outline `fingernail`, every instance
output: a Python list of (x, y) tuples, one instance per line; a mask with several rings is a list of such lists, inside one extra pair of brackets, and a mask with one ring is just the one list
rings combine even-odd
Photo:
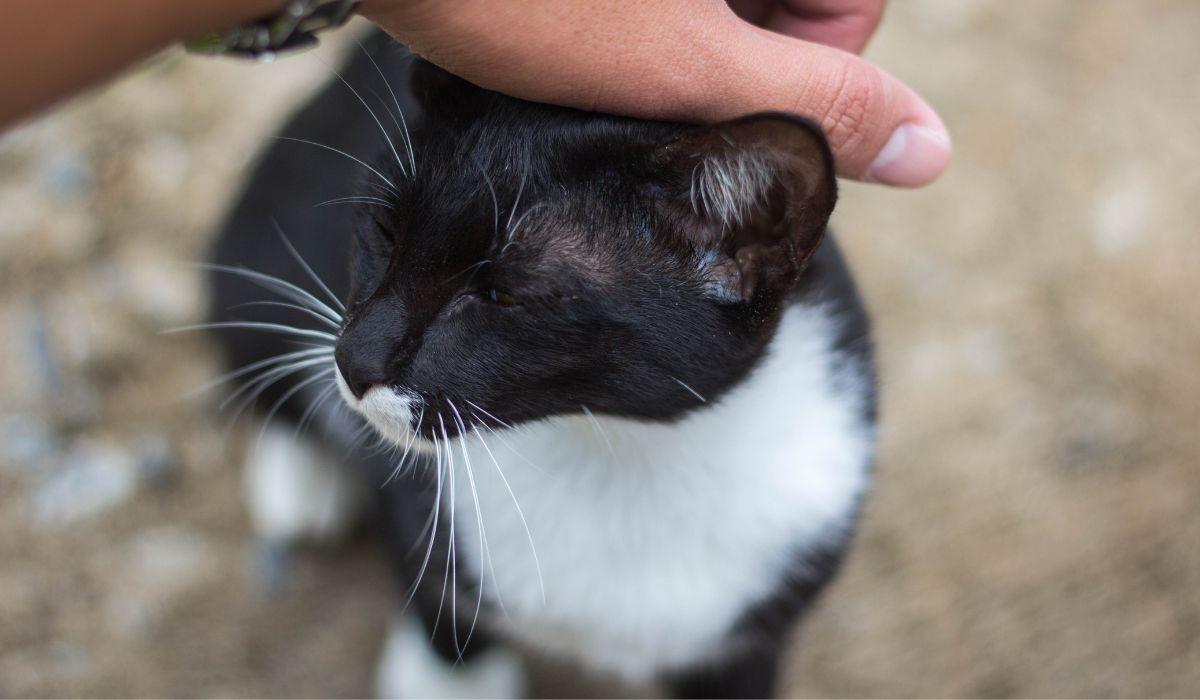
[(894, 131), (869, 167), (864, 177), (865, 181), (904, 187), (917, 187), (933, 181), (947, 166), (951, 151), (951, 142), (947, 132), (913, 123), (907, 123), (900, 126)]

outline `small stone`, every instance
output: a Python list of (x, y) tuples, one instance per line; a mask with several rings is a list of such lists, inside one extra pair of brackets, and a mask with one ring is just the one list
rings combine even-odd
[(113, 508), (128, 500), (136, 489), (138, 481), (138, 469), (135, 459), (128, 453), (112, 443), (93, 441), (81, 441), (72, 446), (34, 494), (33, 512), (36, 523), (45, 526), (64, 526)]
[(41, 303), (36, 303), (32, 308), (25, 337), (26, 355), (29, 361), (30, 376), (34, 377), (45, 392), (49, 393), (57, 390), (61, 384), (61, 369), (52, 347), (48, 327), (46, 311)]
[(32, 472), (45, 463), (60, 450), (59, 440), (53, 430), (44, 422), (32, 416), (23, 415), (0, 416), (0, 463), (21, 472)]
[(137, 457), (141, 479), (152, 487), (162, 487), (168, 485), (174, 478), (177, 462), (173, 447), (167, 438), (161, 435), (145, 435), (136, 443), (134, 451)]
[(256, 551), (255, 567), (260, 588), (263, 593), (268, 594), (279, 592), (287, 580), (292, 569), (293, 559), (293, 549), (291, 545), (261, 541)]
[(77, 202), (90, 198), (95, 189), (95, 175), (90, 164), (76, 152), (68, 151), (55, 152), (41, 164), (40, 174), (48, 192), (57, 199), (69, 202)]

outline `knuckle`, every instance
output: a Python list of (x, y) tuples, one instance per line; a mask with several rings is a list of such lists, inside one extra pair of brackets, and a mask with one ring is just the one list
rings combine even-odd
[(858, 61), (847, 61), (834, 77), (827, 106), (820, 119), (821, 124), (827, 135), (831, 148), (837, 153), (852, 153), (861, 149), (872, 136), (884, 106), (882, 78), (876, 71)]

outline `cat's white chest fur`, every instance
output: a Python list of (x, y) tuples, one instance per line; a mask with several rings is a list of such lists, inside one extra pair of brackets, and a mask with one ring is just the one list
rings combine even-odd
[(787, 312), (763, 362), (749, 378), (721, 400), (669, 425), (585, 415), (564, 417), (462, 443), (455, 447), (454, 505), (456, 536), (464, 563), (483, 577), (483, 595), (503, 608), (500, 618), (505, 631), (535, 647), (570, 656), (632, 680), (645, 680), (658, 670), (683, 667), (716, 652), (720, 641), (746, 607), (770, 594), (801, 548), (846, 528), (866, 482), (873, 435), (860, 416), (865, 386), (830, 353), (834, 325), (820, 308), (794, 307)]

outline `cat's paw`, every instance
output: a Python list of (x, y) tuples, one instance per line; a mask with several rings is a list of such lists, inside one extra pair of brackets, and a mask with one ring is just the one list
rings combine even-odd
[(352, 469), (286, 424), (270, 423), (264, 429), (260, 438), (249, 445), (244, 467), (245, 493), (253, 526), (258, 537), (268, 544), (278, 547), (303, 543), (326, 544), (343, 537), (355, 523), (366, 501), (361, 479)]
[(524, 666), (518, 655), (508, 648), (494, 647), (475, 655), (467, 662), (449, 663), (435, 652), (421, 624), (410, 616), (402, 616), (393, 622), (379, 662), (376, 691), (379, 698), (523, 698), (526, 683)]

